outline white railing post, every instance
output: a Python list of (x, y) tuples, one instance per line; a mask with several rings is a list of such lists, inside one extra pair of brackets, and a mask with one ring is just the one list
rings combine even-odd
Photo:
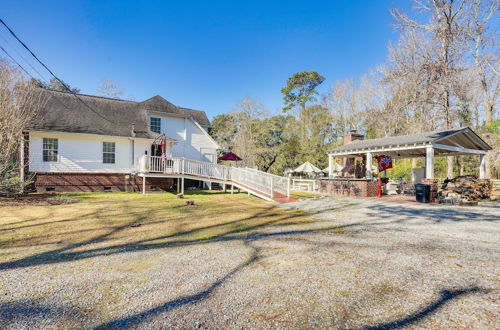
[(287, 196), (289, 199), (291, 195), (290, 190), (290, 183), (291, 179), (289, 176), (287, 179)]
[(274, 198), (274, 177), (271, 176), (270, 181), (270, 189), (271, 187), (270, 196), (272, 198)]
[(180, 168), (181, 166), (180, 170), (181, 174), (184, 174), (184, 158), (181, 158), (180, 163)]

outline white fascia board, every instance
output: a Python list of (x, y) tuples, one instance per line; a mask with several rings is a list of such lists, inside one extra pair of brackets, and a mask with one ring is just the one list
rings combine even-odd
[(328, 155), (334, 156), (341, 156), (354, 155), (363, 154), (368, 152), (373, 153), (388, 152), (408, 150), (421, 149), (425, 148), (431, 144), (429, 143), (422, 144), (418, 144), (396, 145), (392, 146), (377, 148), (370, 148), (354, 149), (341, 152), (328, 153)]
[(458, 152), (466, 154), (486, 154), (487, 152), (488, 151), (474, 149), (470, 149), (462, 147), (445, 145), (441, 144), (433, 143), (432, 145), (434, 148), (441, 149), (445, 150)]
[(149, 111), (149, 117), (151, 117), (151, 113), (152, 114), (156, 116), (169, 117), (188, 118), (190, 117), (189, 115), (174, 113), (169, 113), (158, 111)]

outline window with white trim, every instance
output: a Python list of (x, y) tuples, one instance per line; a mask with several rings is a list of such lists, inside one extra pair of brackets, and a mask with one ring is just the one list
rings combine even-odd
[(156, 132), (156, 133), (160, 134), (161, 130), (161, 118), (155, 117), (150, 117), (150, 129), (152, 132)]
[(43, 161), (46, 162), (57, 162), (58, 160), (58, 139), (56, 138), (43, 138)]
[(103, 142), (103, 163), (108, 164), (114, 164), (115, 162), (115, 142)]

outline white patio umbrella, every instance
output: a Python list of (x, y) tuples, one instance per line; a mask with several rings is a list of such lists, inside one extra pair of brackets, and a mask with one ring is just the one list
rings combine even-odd
[(306, 162), (301, 165), (293, 170), (294, 172), (303, 173), (322, 173), (322, 170), (321, 170), (315, 166), (308, 162)]

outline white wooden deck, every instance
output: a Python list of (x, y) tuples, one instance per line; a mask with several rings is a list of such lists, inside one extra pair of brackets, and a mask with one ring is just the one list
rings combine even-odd
[(233, 186), (239, 188), (265, 200), (281, 202), (290, 201), (290, 179), (272, 174), (245, 167), (235, 167), (204, 162), (182, 158), (150, 156), (144, 155), (141, 160), (139, 176), (143, 177), (143, 193), (145, 193), (145, 177), (160, 177), (181, 178), (181, 192), (184, 192), (184, 179), (190, 179), (209, 182), (215, 182)]

